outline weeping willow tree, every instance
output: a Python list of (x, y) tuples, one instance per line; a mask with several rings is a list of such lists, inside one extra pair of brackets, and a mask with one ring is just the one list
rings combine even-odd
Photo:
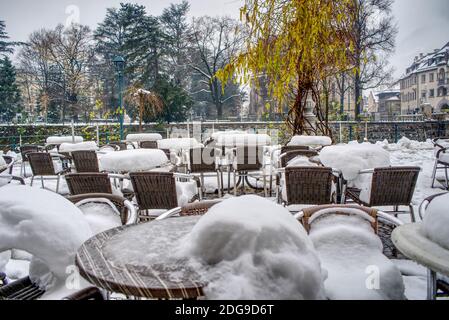
[[(245, 0), (245, 4), (241, 9), (241, 18), (249, 33), (244, 50), (233, 58), (229, 64), (219, 71), (216, 75), (223, 83), (233, 80), (260, 88), (259, 78), (268, 78), (267, 89), (276, 104), (267, 107), (276, 108), (280, 113), (283, 105), (289, 105), (289, 111), (286, 121), (293, 134), (331, 134), (322, 106), (320, 94), (323, 80), (350, 67), (349, 53), (353, 51), (353, 42), (349, 31), (353, 26), (354, 0)], [(307, 103), (313, 100), (317, 122), (313, 125), (305, 115)]]
[(132, 85), (126, 94), (126, 100), (130, 103), (138, 106), (139, 114), (139, 132), (142, 132), (142, 120), (145, 115), (155, 116), (161, 112), (164, 108), (164, 104), (161, 98), (155, 93)]

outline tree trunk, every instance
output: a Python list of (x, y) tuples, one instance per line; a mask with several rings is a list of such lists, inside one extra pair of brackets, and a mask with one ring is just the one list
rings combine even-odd
[[(354, 82), (355, 90), (355, 120), (359, 122), (359, 118), (361, 109), (361, 101), (362, 103), (361, 94), (362, 96), (361, 88), (360, 73), (359, 69), (356, 70), (355, 79), (355, 84)], [(360, 67), (360, 63), (358, 63), (358, 68)]]

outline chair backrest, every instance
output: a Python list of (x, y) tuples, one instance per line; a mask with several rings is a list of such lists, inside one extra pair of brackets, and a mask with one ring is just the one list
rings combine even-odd
[(68, 187), (71, 195), (76, 195), (96, 193), (112, 194), (112, 189), (110, 180), (107, 173), (78, 173), (76, 174), (69, 174), (65, 176)]
[(421, 169), (418, 167), (390, 167), (386, 168), (376, 168), (373, 173), (369, 206), (389, 206), (404, 205), (409, 206), (411, 203), (419, 173)]
[(22, 161), (28, 161), (27, 156), (27, 154), (32, 153), (36, 153), (40, 151), (40, 147), (36, 145), (24, 145), (19, 148), (22, 157)]
[(257, 146), (245, 146), (241, 147), (237, 147), (235, 156), (236, 170), (239, 171), (257, 171), (261, 169), (263, 165), (263, 147)]
[(56, 174), (54, 167), (52, 156), (48, 153), (40, 152), (31, 152), (26, 154), (31, 167), (34, 176), (51, 176)]
[(98, 162), (97, 153), (94, 151), (89, 151), (85, 150), (87, 151), (75, 151), (71, 152), (72, 159), (74, 163), (77, 172), (80, 173), (98, 173), (99, 171), (99, 166)]
[(140, 210), (159, 209), (172, 209), (178, 207), (176, 188), (176, 182), (173, 173), (157, 172), (136, 172), (129, 174), (136, 197), (137, 203)]
[(308, 158), (318, 156), (318, 152), (314, 150), (303, 150), (305, 149), (301, 150), (289, 151), (281, 155), (280, 159), (281, 163), (281, 167), (285, 168), (288, 164), (290, 161), (299, 156), (304, 156)]
[(285, 170), (285, 179), (288, 205), (298, 205), (302, 204), (306, 205), (310, 204), (319, 205), (328, 204), (332, 203), (332, 182), (335, 180), (331, 168), (311, 167), (287, 167)]
[(158, 149), (158, 145), (157, 141), (143, 141), (139, 143), (140, 148), (145, 149)]
[(292, 151), (305, 150), (309, 150), (311, 149), (307, 146), (283, 146), (281, 149), (281, 154), (283, 154)]
[[(108, 145), (117, 146), (119, 147), (121, 151), (127, 150), (127, 148), (128, 144), (125, 142), (110, 142), (112, 143), (108, 143), (110, 144)], [(133, 146), (134, 148), (134, 145)]]
[(193, 148), (189, 150), (189, 169), (191, 173), (197, 173), (212, 172), (216, 171), (215, 155), (215, 148), (206, 147), (204, 148)]
[(91, 193), (87, 194), (83, 194), (73, 195), (66, 198), (74, 204), (77, 204), (82, 201), (87, 200), (102, 199), (106, 199), (113, 203), (117, 209), (120, 213), (122, 224), (125, 225), (127, 221), (128, 217), (128, 210), (125, 204), (126, 199), (120, 196), (107, 193)]
[(378, 211), (372, 208), (355, 205), (322, 205), (304, 209), (303, 212), (302, 223), (307, 232), (310, 232), (310, 220), (315, 214), (322, 213), (331, 214), (344, 215), (348, 216), (354, 214), (358, 211), (365, 213), (370, 216), (374, 220), (370, 223), (373, 228), (375, 233), (378, 234), (378, 220), (377, 215)]
[(9, 174), (11, 174), (13, 173), (14, 159), (13, 157), (5, 155), (3, 155), (3, 158), (7, 166), (7, 167), (3, 168), (5, 169), (0, 170), (0, 173), (6, 171), (8, 168)]

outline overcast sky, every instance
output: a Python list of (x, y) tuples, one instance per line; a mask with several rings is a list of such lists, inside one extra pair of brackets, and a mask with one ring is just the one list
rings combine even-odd
[[(395, 76), (399, 77), (415, 56), (421, 52), (425, 53), (441, 47), (449, 41), (449, 0), (396, 0), (393, 9), (399, 28), (399, 34), (397, 40), (396, 52), (391, 59), (391, 63), (396, 69)], [(25, 41), (31, 32), (43, 27), (50, 28), (54, 27), (59, 23), (64, 23), (69, 19), (79, 19), (80, 23), (88, 25), (94, 28), (105, 16), (106, 8), (118, 5), (125, 0), (0, 0), (0, 20), (6, 20), (7, 31), (14, 41)], [(244, 0), (190, 0), (191, 8), (190, 16), (212, 15), (227, 15), (237, 18), (239, 17), (239, 9)], [(178, 3), (182, 0), (142, 0), (138, 1), (129, 1), (145, 5), (149, 13), (157, 15), (171, 3)]]

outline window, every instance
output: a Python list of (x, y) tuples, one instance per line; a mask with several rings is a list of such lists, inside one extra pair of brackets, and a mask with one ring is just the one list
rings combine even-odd
[(434, 73), (430, 73), (429, 76), (429, 82), (434, 82)]
[(424, 99), (428, 96), (427, 95), (426, 91), (422, 91), (421, 97)]
[(433, 98), (435, 95), (435, 90), (433, 89), (432, 88), (429, 92), (429, 97)]
[(426, 83), (426, 75), (425, 74), (421, 76), (421, 82), (422, 84)]

